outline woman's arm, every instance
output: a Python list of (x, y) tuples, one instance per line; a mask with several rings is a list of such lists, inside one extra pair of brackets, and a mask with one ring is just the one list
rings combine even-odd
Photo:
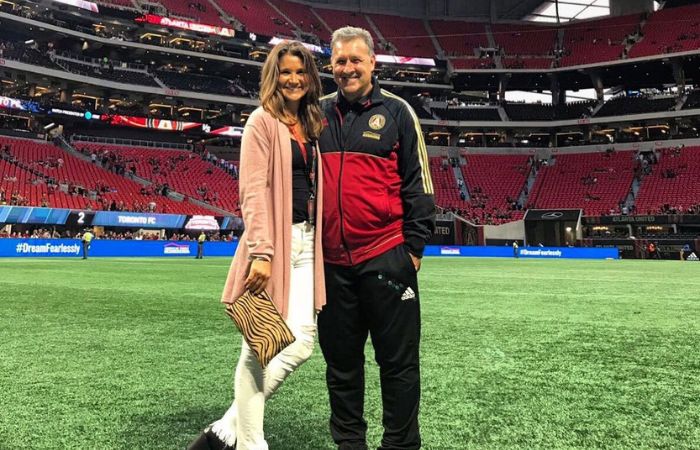
[(247, 247), (249, 254), (254, 257), (270, 261), (274, 253), (270, 225), (271, 215), (270, 206), (267, 201), (270, 187), (269, 171), (270, 163), (270, 150), (272, 146), (272, 134), (266, 128), (262, 116), (254, 113), (250, 117), (243, 134), (241, 148), (241, 160), (239, 177), (241, 210), (246, 230), (246, 239), (244, 243)]
[(274, 135), (266, 127), (263, 118), (260, 113), (251, 115), (244, 131), (241, 148), (240, 186), (241, 206), (242, 214), (246, 228), (246, 244), (251, 258), (250, 266), (244, 286), (256, 295), (264, 290), (271, 275), (271, 260), (274, 254), (274, 249), (270, 224), (271, 215), (270, 206), (268, 202), (270, 185), (270, 151), (272, 147)]

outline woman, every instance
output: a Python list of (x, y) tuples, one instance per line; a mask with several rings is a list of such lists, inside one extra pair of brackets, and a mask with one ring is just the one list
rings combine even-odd
[(256, 293), (266, 289), (296, 338), (295, 342), (282, 351), (263, 370), (244, 341), (235, 375), (235, 400), (223, 418), (213, 423), (190, 446), (191, 450), (212, 448), (267, 449), (263, 431), (264, 404), (289, 374), (310, 357), (313, 348), (316, 329), (315, 316), (325, 303), (325, 289), (321, 248), (321, 166), (316, 142), (322, 129), (322, 115), (318, 103), (321, 87), (320, 79), (311, 53), (299, 43), (291, 41), (278, 44), (272, 49), (262, 69), (260, 96), (261, 105), (249, 117), (243, 135), (241, 149), (240, 185), (241, 208), (245, 229), (230, 269), (221, 302), (232, 304), (247, 288)]

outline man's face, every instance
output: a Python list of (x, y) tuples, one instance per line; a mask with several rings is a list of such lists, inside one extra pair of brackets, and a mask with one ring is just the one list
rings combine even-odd
[(348, 101), (353, 102), (370, 92), (372, 88), (372, 73), (375, 67), (375, 57), (370, 54), (370, 50), (362, 38), (358, 38), (346, 41), (337, 41), (333, 48), (331, 60), (334, 79), (341, 91), (343, 95)]

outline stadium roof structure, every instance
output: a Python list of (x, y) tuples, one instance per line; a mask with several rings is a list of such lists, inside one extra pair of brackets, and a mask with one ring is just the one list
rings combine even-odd
[[(406, 15), (414, 15), (418, 11), (422, 12), (431, 17), (446, 16), (471, 19), (492, 20), (533, 20), (533, 18), (525, 19), (531, 16), (550, 17), (554, 14), (550, 10), (550, 5), (554, 5), (554, 0), (411, 0), (403, 3)], [(610, 0), (559, 0), (559, 5), (561, 21), (565, 22), (574, 19), (582, 19), (600, 16), (608, 13), (608, 4)], [(366, 2), (362, 0), (292, 0), (302, 3), (312, 4), (318, 6), (360, 11), (368, 13), (375, 12), (390, 12), (396, 14), (403, 14), (396, 6), (397, 2), (387, 1), (381, 1)], [(550, 22), (557, 20), (540, 20)]]
[(547, 0), (534, 10), (533, 13), (525, 17), (525, 20), (530, 20), (540, 22), (566, 22), (578, 19), (587, 19), (609, 15), (609, 0), (563, 0), (559, 1), (553, 0)]

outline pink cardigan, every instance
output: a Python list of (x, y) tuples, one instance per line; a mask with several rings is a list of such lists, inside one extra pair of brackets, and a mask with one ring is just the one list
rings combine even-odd
[[(282, 316), (286, 318), (288, 313), (291, 261), (292, 197), (292, 154), (290, 133), (287, 126), (259, 107), (249, 116), (242, 138), (240, 168), (240, 191), (241, 209), (245, 228), (232, 262), (221, 299), (222, 303), (232, 303), (245, 291), (244, 282), (250, 265), (249, 255), (270, 257), (272, 264), (272, 274), (266, 288)], [(320, 153), (316, 150), (319, 163), (316, 176), (317, 186), (314, 274), (315, 289), (314, 294), (315, 310), (320, 311), (326, 301), (326, 297), (321, 237), (323, 193)]]

